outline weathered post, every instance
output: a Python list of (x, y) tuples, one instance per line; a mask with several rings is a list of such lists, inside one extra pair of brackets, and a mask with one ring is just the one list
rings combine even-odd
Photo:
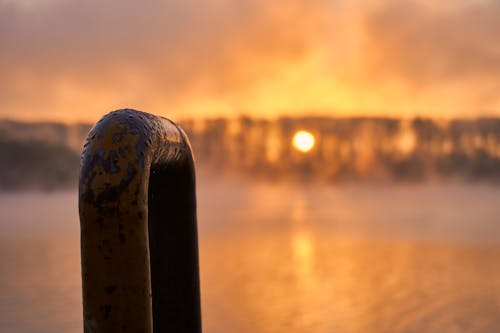
[(194, 165), (190, 144), (184, 132), (172, 122), (166, 119), (130, 109), (113, 111), (105, 116), (92, 128), (83, 149), (79, 185), (79, 211), (80, 215), (84, 325), (84, 332), (171, 332), (196, 333), (201, 332), (201, 321)]

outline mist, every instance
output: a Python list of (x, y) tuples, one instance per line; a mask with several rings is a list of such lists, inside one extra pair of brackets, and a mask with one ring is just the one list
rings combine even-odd
[(0, 2), (0, 42), (4, 51), (0, 55), (0, 116), (29, 120), (37, 119), (94, 121), (103, 113), (119, 107), (129, 106), (168, 116), (233, 115), (246, 111), (258, 116), (273, 117), (281, 115), (388, 115), (453, 117), (458, 116), (499, 115), (499, 99), (496, 95), (500, 65), (500, 46), (495, 42), (500, 20), (500, 7), (496, 1), (444, 1), (437, 4), (425, 0), (395, 1), (306, 1), (295, 0), (282, 4), (263, 1), (216, 1), (200, 3), (192, 1), (150, 1), (141, 4), (131, 1), (110, 2), (57, 0), (47, 1), (4, 1)]

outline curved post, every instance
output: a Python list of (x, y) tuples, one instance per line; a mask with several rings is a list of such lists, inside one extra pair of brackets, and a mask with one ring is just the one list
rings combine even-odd
[(84, 324), (84, 332), (181, 332), (188, 333), (201, 332), (201, 324), (194, 166), (190, 144), (184, 132), (172, 122), (166, 119), (130, 109), (113, 111), (102, 118), (92, 129), (83, 150), (79, 186), (79, 211), (80, 215)]

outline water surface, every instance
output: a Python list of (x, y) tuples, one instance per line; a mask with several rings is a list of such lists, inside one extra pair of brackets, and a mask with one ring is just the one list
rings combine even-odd
[[(476, 185), (433, 185), (376, 187), (348, 186), (333, 188), (314, 186), (254, 184), (229, 180), (221, 183), (204, 182), (199, 185), (199, 216), (203, 325), (207, 333), (244, 332), (500, 332), (500, 221), (500, 188)], [(22, 193), (0, 194), (0, 332), (81, 332), (81, 292), (78, 225), (76, 191), (48, 193)]]

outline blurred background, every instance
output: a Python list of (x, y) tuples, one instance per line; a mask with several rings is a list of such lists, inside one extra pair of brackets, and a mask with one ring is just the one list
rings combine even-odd
[(230, 1), (156, 0), (146, 1), (0, 0), (0, 332), (82, 332), (79, 226), (77, 207), (77, 187), (81, 147), (92, 125), (110, 110), (129, 107), (170, 118), (182, 125), (190, 137), (196, 156), (203, 324), (205, 332), (500, 332), (500, 42), (500, 2), (493, 0), (348, 0)]

